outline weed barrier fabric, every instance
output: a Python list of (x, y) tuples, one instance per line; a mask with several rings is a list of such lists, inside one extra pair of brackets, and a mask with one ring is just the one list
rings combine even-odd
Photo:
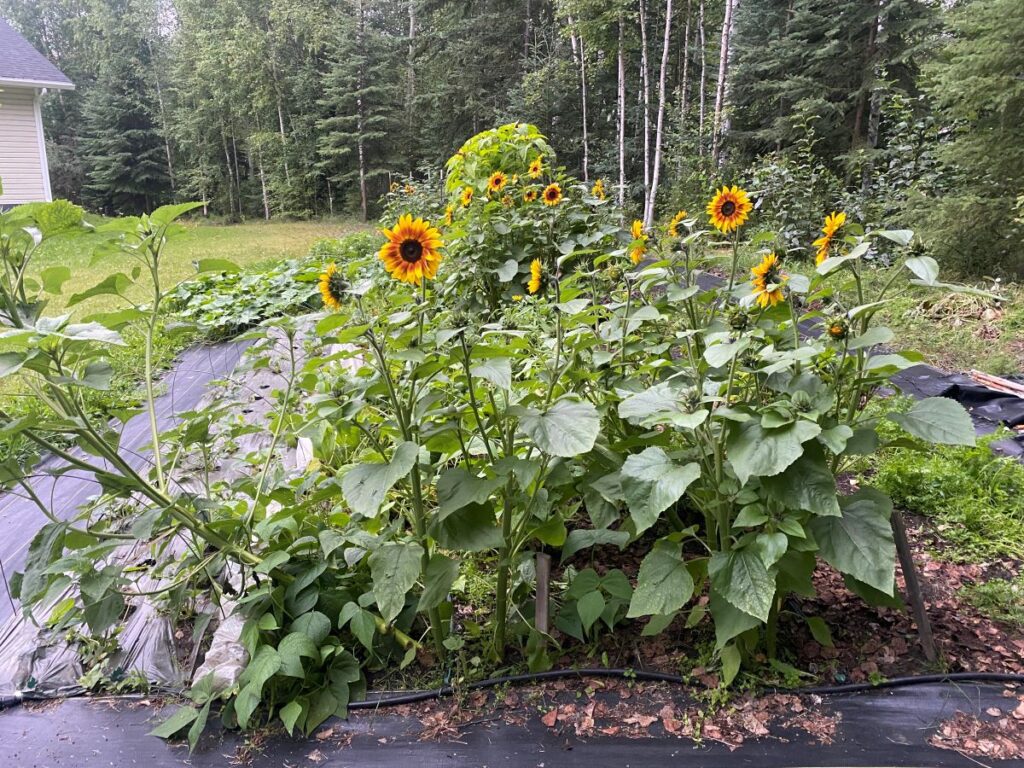
[[(49, 610), (39, 610), (33, 620), (25, 617), (7, 593), (7, 582), (3, 580), (3, 592), (0, 596), (0, 696), (30, 691), (33, 695), (74, 695), (81, 692), (78, 680), (84, 672), (77, 652), (67, 641), (64, 633), (49, 630), (44, 622)], [(132, 609), (120, 638), (120, 652), (112, 661), (113, 673), (122, 675), (134, 671), (159, 688), (179, 690), (187, 683), (187, 676), (178, 663), (172, 621), (148, 599), (140, 596), (130, 601)], [(248, 345), (247, 341), (196, 346), (184, 352), (175, 368), (160, 382), (165, 392), (155, 401), (159, 428), (164, 431), (176, 425), (178, 414), (194, 409), (210, 392), (210, 383), (232, 373)], [(25, 496), (12, 492), (0, 496), (0, 559), (6, 579), (22, 568), (31, 539), (46, 520), (39, 509)], [(97, 488), (92, 477), (83, 472), (61, 472), (60, 463), (52, 458), (42, 461), (32, 482), (40, 496), (52, 500), (51, 507), (56, 515), (69, 519)], [(140, 470), (149, 463), (146, 447), (150, 439), (148, 414), (135, 415), (125, 426), (121, 437), (131, 463)], [(127, 562), (144, 560), (146, 553), (127, 546), (112, 555)], [(146, 583), (151, 589), (160, 585), (155, 581)]]
[[(318, 732), (333, 732), (332, 738), (291, 739), (279, 734), (267, 739), (246, 764), (258, 768), (311, 765), (335, 767), (386, 768), (410, 763), (422, 766), (502, 766), (508, 768), (612, 768), (672, 765), (785, 768), (791, 766), (931, 766), (935, 768), (987, 765), (957, 752), (935, 748), (927, 742), (941, 724), (959, 711), (991, 722), (985, 709), (1008, 706), (1000, 685), (924, 685), (885, 691), (827, 697), (813, 707), (838, 719), (838, 727), (830, 743), (818, 743), (805, 733), (779, 728), (766, 738), (746, 740), (737, 750), (708, 740), (701, 744), (660, 733), (660, 725), (651, 726), (651, 738), (576, 737), (571, 727), (561, 730), (543, 727), (538, 713), (519, 727), (482, 717), (448, 740), (420, 741), (421, 723), (414, 717), (377, 713), (352, 716), (348, 721), (330, 720)], [(55, 768), (105, 766), (163, 768), (186, 765), (202, 768), (228, 765), (245, 742), (241, 734), (209, 728), (192, 757), (182, 745), (169, 745), (147, 733), (169, 712), (138, 706), (138, 699), (97, 699), (77, 699), (35, 709), (19, 708), (0, 713), (0, 765)], [(999, 766), (1022, 766), (1024, 761), (1005, 760)]]

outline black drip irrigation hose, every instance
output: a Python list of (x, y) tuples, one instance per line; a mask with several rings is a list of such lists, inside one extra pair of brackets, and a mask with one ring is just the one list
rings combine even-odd
[[(410, 704), (439, 699), (459, 693), (503, 686), (571, 678), (609, 678), (655, 682), (664, 682), (685, 687), (692, 687), (691, 683), (681, 676), (659, 672), (623, 669), (587, 668), (583, 669), (566, 669), (491, 678), (457, 687), (449, 685), (429, 690), (413, 691), (403, 694), (383, 695), (348, 704), (349, 710), (365, 710)], [(1024, 674), (980, 672), (960, 672), (962, 673), (930, 674), (892, 678), (876, 683), (861, 683), (790, 688), (766, 687), (763, 692), (802, 695), (828, 695), (849, 694), (930, 684), (957, 682), (976, 682), (1024, 684)]]
[[(564, 679), (606, 678), (650, 682), (663, 682), (691, 689), (693, 684), (681, 676), (662, 672), (616, 668), (583, 668), (579, 669), (563, 669), (490, 678), (460, 686), (445, 685), (435, 689), (413, 691), (395, 694), (381, 694), (372, 698), (349, 703), (348, 710), (372, 710), (442, 699), (461, 693), (504, 686), (534, 683)], [(874, 683), (863, 683), (798, 687), (790, 688), (767, 686), (761, 692), (797, 695), (841, 695), (942, 683), (999, 683), (1024, 685), (1024, 674), (983, 672), (961, 672), (897, 677)], [(0, 695), (0, 711), (15, 707), (27, 701), (44, 701), (80, 697), (87, 693), (84, 689), (75, 687), (56, 692), (27, 691)], [(184, 691), (159, 688), (159, 692), (182, 695)], [(129, 694), (109, 698), (138, 698), (141, 694)]]

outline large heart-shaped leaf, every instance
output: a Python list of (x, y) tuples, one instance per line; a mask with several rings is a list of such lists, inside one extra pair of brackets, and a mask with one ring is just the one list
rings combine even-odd
[(887, 595), (892, 595), (894, 587), (894, 566), (896, 553), (891, 526), (892, 502), (884, 493), (872, 488), (865, 488), (850, 496), (840, 499), (842, 517), (819, 517), (810, 521), (809, 527), (819, 545), (819, 550), (823, 559), (841, 572), (848, 574)]
[(414, 442), (404, 442), (397, 447), (389, 463), (368, 463), (359, 465), (350, 470), (342, 479), (342, 494), (355, 513), (368, 517), (376, 516), (387, 493), (399, 480), (409, 474), (415, 464), (419, 448)]
[(372, 554), (369, 559), (374, 595), (382, 616), (386, 622), (390, 623), (397, 617), (404, 607), (406, 594), (413, 588), (420, 573), (423, 551), (419, 544), (411, 542), (392, 542), (386, 544)]
[(821, 432), (821, 428), (815, 423), (804, 420), (799, 420), (788, 426), (775, 429), (764, 429), (757, 420), (733, 426), (727, 443), (728, 457), (741, 484), (745, 484), (751, 476), (772, 476), (782, 472), (803, 454), (803, 443), (815, 437)]
[(567, 398), (558, 401), (543, 413), (531, 408), (521, 410), (519, 425), (522, 431), (532, 439), (540, 450), (550, 455), (567, 458), (571, 458), (590, 451), (595, 443), (600, 427), (600, 420), (596, 409), (592, 403)]
[(653, 446), (645, 449), (642, 453), (628, 456), (620, 471), (621, 486), (630, 512), (639, 534), (651, 527), (657, 520), (659, 515), (681, 497), (689, 485), (700, 476), (700, 467), (696, 462), (678, 466), (660, 447)]
[(940, 444), (973, 446), (975, 442), (975, 432), (969, 413), (958, 403), (945, 397), (931, 397), (917, 402), (905, 413), (889, 413), (888, 418), (898, 424), (911, 434), (929, 442)]
[(618, 412), (623, 419), (638, 426), (649, 427), (661, 424), (669, 424), (686, 429), (692, 429), (698, 426), (706, 419), (708, 412), (702, 408), (689, 413), (682, 405), (678, 388), (667, 382), (662, 382), (644, 391), (629, 396), (619, 404)]
[(767, 621), (775, 592), (775, 583), (758, 552), (753, 549), (741, 549), (728, 552), (716, 552), (711, 558), (708, 564), (708, 570), (712, 586), (717, 593), (739, 610), (762, 621)]
[(681, 553), (681, 547), (677, 544), (662, 540), (656, 543), (653, 549), (643, 560), (639, 570), (636, 589), (633, 594), (627, 615), (630, 619), (648, 615), (668, 615), (678, 610), (692, 597), (694, 584)]

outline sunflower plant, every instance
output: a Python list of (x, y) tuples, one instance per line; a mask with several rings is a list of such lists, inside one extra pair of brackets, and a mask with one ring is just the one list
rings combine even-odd
[(512, 124), (483, 132), (469, 139), (447, 163), (448, 208), (452, 219), (446, 230), (449, 257), (456, 266), (444, 278), (444, 287), (467, 311), (484, 311), (494, 318), (512, 297), (537, 293), (527, 288), (537, 283), (535, 262), (540, 261), (548, 272), (572, 270), (575, 261), (598, 254), (615, 242), (619, 229), (602, 183), (588, 188), (557, 167), (555, 153), (534, 125)]
[[(973, 444), (972, 421), (960, 405), (943, 397), (925, 399), (906, 412), (887, 412), (881, 403), (868, 414), (863, 407), (893, 374), (921, 360), (914, 352), (881, 352), (879, 346), (892, 340), (893, 332), (872, 322), (877, 313), (907, 282), (942, 290), (959, 289), (939, 282), (937, 264), (927, 257), (908, 257), (894, 264), (875, 295), (866, 294), (862, 260), (880, 243), (903, 248), (912, 238), (908, 231), (879, 231), (838, 237), (846, 218), (836, 212), (825, 224), (825, 255), (812, 275), (798, 274), (773, 253), (765, 253), (744, 283), (734, 267), (727, 281), (708, 279), (704, 229), (658, 244), (644, 240), (646, 261), (629, 275), (632, 317), (645, 322), (626, 322), (618, 375), (609, 393), (604, 428), (621, 460), (612, 472), (593, 479), (588, 491), (599, 505), (611, 505), (598, 527), (616, 526), (632, 539), (653, 530), (659, 535), (642, 562), (627, 617), (648, 617), (651, 633), (668, 626), (682, 612), (690, 627), (710, 612), (727, 679), (735, 675), (742, 661), (765, 641), (770, 657), (776, 655), (778, 626), (789, 594), (814, 595), (811, 576), (819, 557), (843, 573), (851, 589), (872, 601), (894, 601), (895, 547), (890, 522), (892, 504), (880, 490), (864, 486), (848, 497), (837, 492), (836, 477), (858, 457), (887, 446), (876, 427), (883, 418), (902, 427), (901, 445)], [(736, 239), (751, 210), (744, 190), (726, 186), (708, 204), (708, 224)], [(708, 604), (690, 602), (707, 592)]]

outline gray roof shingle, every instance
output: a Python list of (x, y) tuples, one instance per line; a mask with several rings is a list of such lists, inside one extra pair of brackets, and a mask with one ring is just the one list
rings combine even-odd
[(0, 17), (0, 86), (7, 84), (29, 84), (54, 88), (74, 88), (73, 83), (55, 66), (5, 21)]

